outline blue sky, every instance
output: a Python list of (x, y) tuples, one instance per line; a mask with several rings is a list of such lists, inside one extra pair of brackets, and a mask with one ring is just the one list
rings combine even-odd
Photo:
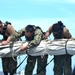
[[(45, 32), (51, 24), (52, 25), (54, 23), (55, 23), (60, 20), (63, 22), (70, 31), (73, 37), (75, 37), (74, 33), (75, 35), (74, 29), (75, 31), (74, 27), (75, 21), (75, 0), (0, 0), (0, 18), (3, 22), (8, 21), (10, 21), (16, 30), (18, 30), (24, 27), (28, 24), (34, 24), (41, 27)], [(47, 68), (47, 75), (53, 75), (53, 61)], [(72, 62), (73, 60), (72, 65), (73, 68), (74, 64), (74, 55), (72, 58), (73, 59)], [(22, 66), (26, 65), (25, 64), (24, 62), (24, 65), (23, 65), (22, 64), (21, 69), (25, 68), (23, 67)], [(51, 56), (50, 55), (48, 60), (49, 60), (53, 57)], [(2, 70), (1, 66), (0, 68), (1, 68), (0, 70)], [(52, 37), (49, 38), (53, 39)]]
[(30, 18), (53, 18), (58, 17), (56, 18), (63, 17), (61, 18), (68, 17), (74, 17), (75, 16), (74, 13), (74, 5), (75, 1), (73, 0), (72, 1), (68, 0), (62, 0), (64, 1), (57, 0), (59, 1), (55, 0), (50, 1), (48, 0), (26, 0), (28, 1), (24, 0), (15, 0), (9, 1), (11, 0), (6, 0), (4, 1), (0, 0), (1, 2), (0, 6), (1, 10), (0, 8), (1, 12), (0, 13), (1, 13), (1, 17), (4, 18), (5, 17), (6, 19), (6, 17), (11, 19), (15, 19), (13, 18), (18, 19), (23, 19), (27, 18), (25, 19)]

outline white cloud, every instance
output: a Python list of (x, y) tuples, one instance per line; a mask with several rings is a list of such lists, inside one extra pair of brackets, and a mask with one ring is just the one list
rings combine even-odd
[(37, 4), (41, 3), (45, 4), (49, 4), (60, 3), (62, 4), (63, 2), (63, 4), (68, 3), (75, 3), (75, 0), (26, 0), (28, 1), (24, 0), (11, 0), (13, 1), (9, 0), (0, 0), (1, 2), (6, 3), (20, 3), (18, 2), (22, 3), (26, 3)]
[[(75, 3), (75, 0), (27, 0), (33, 2), (34, 2), (38, 3), (36, 2), (47, 3), (65, 3), (63, 4), (68, 3)], [(25, 0), (21, 0), (23, 1)]]
[(65, 0), (70, 3), (75, 4), (75, 0)]

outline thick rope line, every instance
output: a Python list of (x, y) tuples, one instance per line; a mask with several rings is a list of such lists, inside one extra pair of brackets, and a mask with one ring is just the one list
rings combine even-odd
[(14, 75), (12, 74), (16, 71), (14, 70), (17, 70), (20, 65), (25, 61), (28, 56), (26, 56), (20, 64), (10, 73), (10, 75)]
[(45, 68), (55, 59), (53, 58), (43, 67), (35, 74), (32, 75), (37, 75)]
[(69, 40), (68, 38), (67, 41), (65, 43), (65, 50), (66, 54), (70, 55), (68, 52), (67, 47), (67, 43)]

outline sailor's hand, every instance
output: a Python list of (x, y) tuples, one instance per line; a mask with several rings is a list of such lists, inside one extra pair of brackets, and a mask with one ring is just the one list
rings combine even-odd
[(45, 35), (45, 39), (47, 39), (49, 35), (49, 32), (46, 32)]
[(9, 43), (6, 41), (2, 41), (1, 45), (5, 45)]
[(19, 49), (22, 51), (26, 50), (27, 48), (27, 46), (23, 46)]

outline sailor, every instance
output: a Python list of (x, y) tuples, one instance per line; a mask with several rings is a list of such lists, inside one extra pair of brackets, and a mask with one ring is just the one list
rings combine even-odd
[[(59, 55), (59, 56), (54, 55), (54, 75), (63, 75), (64, 72), (64, 75), (71, 75), (72, 71), (71, 64), (71, 55), (67, 54), (63, 55)], [(46, 31), (45, 38), (49, 37), (51, 34), (52, 33), (53, 33), (54, 39), (68, 39), (72, 38), (72, 37), (69, 31), (63, 24), (61, 21), (58, 21), (58, 22), (50, 26), (48, 30)]]
[[(10, 36), (10, 38), (7, 39), (7, 41), (4, 44), (6, 44), (13, 40), (20, 37), (25, 36), (25, 38), (27, 41), (29, 41), (28, 45), (27, 46), (22, 46), (20, 49), (22, 52), (23, 50), (29, 49), (39, 45), (41, 41), (42, 40), (44, 39), (44, 35), (43, 32), (40, 27), (34, 25), (27, 25), (27, 26), (19, 31), (18, 31), (18, 33), (16, 33), (15, 35)], [(41, 70), (44, 66), (46, 66), (47, 62), (48, 55), (44, 55), (43, 58), (41, 56), (32, 56), (28, 54), (28, 58), (27, 58), (27, 64), (25, 68), (25, 75), (33, 75), (33, 70), (35, 66), (35, 64), (37, 59), (37, 72), (38, 74), (37, 75), (46, 75), (46, 68), (43, 69), (43, 70)], [(41, 70), (41, 71), (40, 70)]]
[[(4, 75), (8, 75), (8, 73), (11, 73), (17, 66), (17, 61), (16, 61), (15, 61), (16, 60), (18, 59), (16, 58), (18, 57), (14, 57), (15, 59), (15, 60), (11, 57), (3, 57), (2, 60), (2, 64)], [(15, 31), (13, 27), (10, 22), (7, 22), (7, 20), (4, 24), (0, 19), (0, 33), (3, 37), (3, 39), (1, 40), (3, 44), (3, 41), (8, 39), (10, 35), (16, 34), (15, 33)], [(13, 72), (16, 73), (16, 71)]]

